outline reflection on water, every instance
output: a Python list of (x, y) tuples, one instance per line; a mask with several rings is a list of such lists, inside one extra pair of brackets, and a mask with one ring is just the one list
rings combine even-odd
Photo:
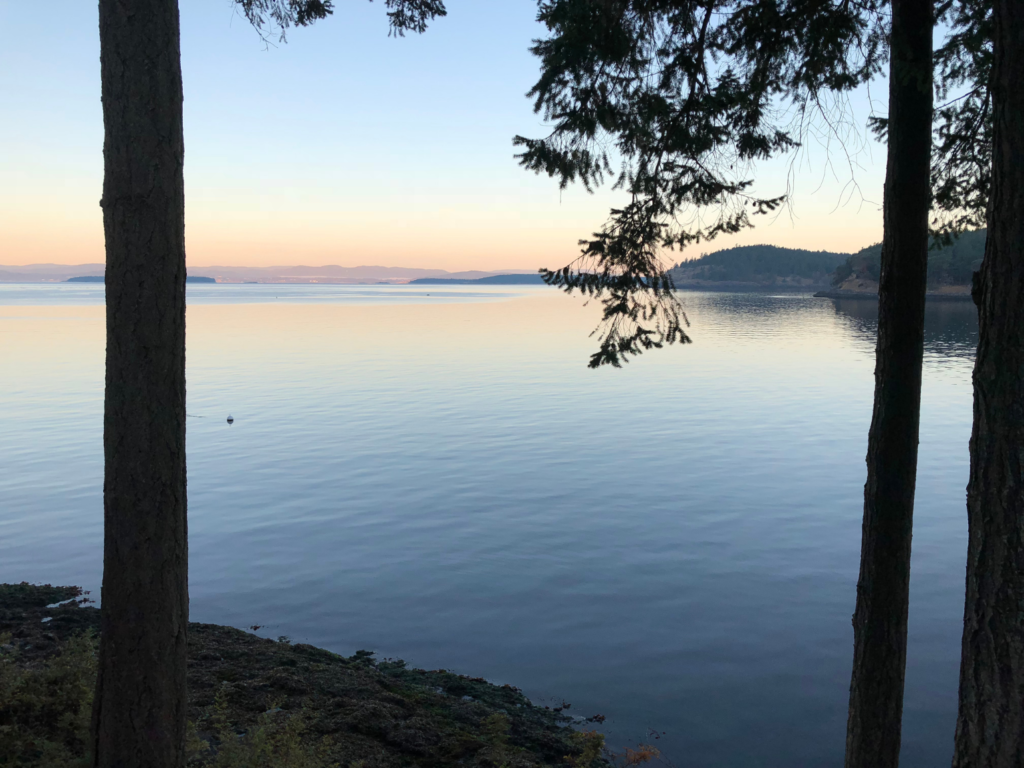
[[(317, 284), (199, 284), (187, 285), (189, 304), (254, 304), (265, 303), (322, 304), (343, 302), (347, 304), (416, 303), (436, 303), (440, 301), (488, 301), (517, 295), (506, 288), (485, 287), (481, 290), (466, 286), (448, 287), (441, 285), (363, 285)], [(0, 306), (79, 305), (100, 305), (104, 303), (105, 288), (103, 284), (89, 283), (38, 283), (8, 284), (0, 283)]]
[[(925, 356), (950, 356), (973, 360), (977, 345), (978, 324), (977, 310), (972, 301), (926, 301)], [(853, 322), (850, 329), (861, 336), (873, 347), (877, 331), (878, 305), (876, 301), (849, 299), (830, 300), (838, 316), (850, 318)]]
[[(415, 287), (307, 286), (269, 298), (275, 286), (189, 287), (188, 344), (191, 594), (194, 619), (248, 626), (348, 653), (364, 647), (429, 668), (445, 667), (519, 685), (538, 701), (567, 699), (579, 715), (606, 714), (606, 730), (618, 746), (664, 731), (657, 744), (678, 766), (818, 766), (842, 762), (866, 439), (873, 385), (875, 305), (791, 296), (686, 293), (695, 344), (645, 355), (622, 370), (586, 369), (597, 311), (545, 288), (449, 289), (441, 296)], [(0, 287), (0, 407), (5, 415), (0, 437), (0, 579), (99, 585), (103, 326), (102, 291)], [(929, 305), (904, 733), (904, 766), (930, 766), (949, 760), (955, 710), (965, 542), (964, 495), (971, 413), (970, 370), (977, 329), (970, 303)]]

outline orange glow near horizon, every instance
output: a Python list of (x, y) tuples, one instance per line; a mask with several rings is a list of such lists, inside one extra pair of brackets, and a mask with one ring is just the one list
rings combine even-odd
[[(192, 268), (339, 265), (487, 271), (557, 268), (577, 258), (580, 239), (589, 238), (627, 198), (607, 184), (591, 195), (577, 184), (560, 191), (556, 179), (529, 173), (517, 164), (513, 136), (546, 136), (552, 128), (525, 97), (540, 72), (529, 42), (545, 32), (530, 3), (466, 3), (423, 35), (388, 41), (384, 13), (369, 3), (347, 6), (330, 22), (294, 32), (287, 44), (267, 49), (245, 23), (236, 23), (220, 4), (185, 0), (181, 4), (184, 105), (187, 264)], [(100, 201), (103, 179), (103, 134), (96, 4), (67, 4), (57, 20), (34, 12), (33, 4), (11, 3), (4, 20), (18, 31), (5, 52), (5, 116), (0, 133), (6, 152), (0, 154), (0, 265), (101, 263), (105, 258)], [(881, 239), (880, 203), (886, 153), (865, 130), (851, 128), (841, 157), (826, 144), (808, 140), (796, 155), (776, 158), (749, 168), (750, 194), (771, 198), (792, 192), (792, 206), (773, 217), (756, 217), (756, 228), (664, 255), (665, 262), (677, 262), (736, 245), (764, 244), (852, 253)], [(850, 97), (847, 125), (860, 126), (878, 111), (866, 89)]]
[[(601, 226), (602, 210), (567, 210), (556, 207), (547, 216), (533, 208), (534, 222), (529, 223), (509, 209), (475, 217), (455, 212), (422, 212), (397, 220), (394, 214), (385, 215), (362, 212), (358, 215), (266, 217), (243, 215), (190, 214), (186, 226), (189, 267), (213, 266), (254, 267), (307, 265), (376, 266), (441, 269), (450, 271), (554, 268), (572, 260), (578, 252), (577, 241)], [(1, 264), (8, 266), (45, 263), (73, 265), (104, 262), (102, 222), (98, 209), (91, 218), (80, 211), (51, 211), (45, 217), (26, 209), (0, 223)], [(738, 234), (691, 246), (685, 252), (667, 251), (664, 256), (666, 262), (678, 262), (734, 246), (766, 243), (786, 247), (851, 253), (881, 240), (880, 214), (872, 211), (855, 215), (837, 214), (808, 221), (784, 216)]]

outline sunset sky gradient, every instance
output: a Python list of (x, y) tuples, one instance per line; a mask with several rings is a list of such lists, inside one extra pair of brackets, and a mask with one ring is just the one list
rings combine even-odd
[[(185, 97), (187, 249), (189, 265), (376, 265), (467, 270), (532, 269), (561, 266), (577, 255), (577, 241), (599, 228), (622, 194), (603, 189), (593, 196), (578, 188), (559, 192), (556, 181), (524, 172), (514, 161), (513, 135), (543, 136), (545, 127), (525, 95), (538, 75), (538, 64), (527, 48), (542, 33), (532, 0), (449, 0), (449, 17), (437, 20), (424, 35), (389, 39), (384, 4), (353, 0), (337, 3), (335, 15), (311, 29), (291, 30), (287, 44), (266, 47), (229, 0), (181, 0), (182, 50)], [(0, 89), (4, 94), (4, 119), (0, 124), (0, 264), (103, 262), (101, 213), (102, 144), (97, 3), (57, 0), (44, 15), (32, 4), (0, 0), (0, 26), (7, 40), (0, 52)], [(849, 252), (880, 240), (885, 148), (863, 137), (870, 108), (867, 91), (851, 102), (856, 191), (844, 152), (833, 147), (831, 168), (824, 147), (812, 141), (795, 163), (793, 204), (773, 220), (760, 220), (756, 229), (666, 256), (671, 262), (737, 244), (761, 243)], [(792, 158), (759, 168), (757, 189), (766, 195), (786, 192)], [(885, 108), (885, 83), (871, 87), (876, 110)]]

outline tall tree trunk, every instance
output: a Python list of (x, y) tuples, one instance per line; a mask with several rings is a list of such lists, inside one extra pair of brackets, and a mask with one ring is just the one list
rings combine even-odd
[(99, 0), (104, 143), (103, 219), (106, 243), (107, 350), (104, 431), (104, 562), (99, 670), (93, 717), (93, 765), (99, 768), (176, 768), (183, 765), (186, 704), (186, 637), (188, 613), (185, 445), (185, 282), (182, 93), (177, 0)]
[(893, 0), (889, 92), (888, 153), (884, 200), (884, 231), (881, 266), (873, 416), (869, 432), (860, 572), (854, 618), (854, 651), (845, 764), (847, 768), (896, 768), (899, 759), (906, 651), (912, 526), (917, 463), (928, 243), (929, 183), (932, 113), (932, 44), (933, 12), (931, 0)]
[(979, 344), (974, 372), (974, 425), (970, 444), (971, 464), (967, 498), (969, 534), (959, 702), (953, 765), (958, 768), (1018, 768), (1024, 764), (1024, 83), (1024, 1), (996, 0), (994, 4), (993, 123), (993, 172), (985, 255), (974, 293), (979, 307)]

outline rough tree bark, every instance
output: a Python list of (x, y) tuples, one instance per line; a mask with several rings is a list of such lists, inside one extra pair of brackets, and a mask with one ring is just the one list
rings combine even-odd
[(993, 129), (993, 170), (985, 256), (975, 286), (974, 296), (979, 308), (979, 344), (974, 372), (974, 423), (970, 445), (971, 465), (967, 496), (969, 534), (959, 702), (953, 765), (957, 768), (1018, 768), (1024, 764), (1024, 84), (1024, 1), (996, 0), (994, 4)]
[(185, 283), (182, 94), (177, 0), (99, 0), (104, 143), (103, 219), (106, 243), (106, 295), (107, 341), (104, 435), (104, 562), (99, 670), (93, 717), (93, 765), (99, 768), (177, 768), (183, 765), (186, 703), (186, 635), (188, 614), (185, 448)]
[(906, 651), (912, 525), (917, 463), (927, 263), (932, 113), (932, 48), (933, 10), (931, 0), (893, 0), (889, 94), (887, 173), (884, 194), (884, 230), (881, 267), (873, 417), (869, 431), (860, 571), (854, 618), (854, 650), (845, 762), (846, 768), (896, 768), (899, 759)]

